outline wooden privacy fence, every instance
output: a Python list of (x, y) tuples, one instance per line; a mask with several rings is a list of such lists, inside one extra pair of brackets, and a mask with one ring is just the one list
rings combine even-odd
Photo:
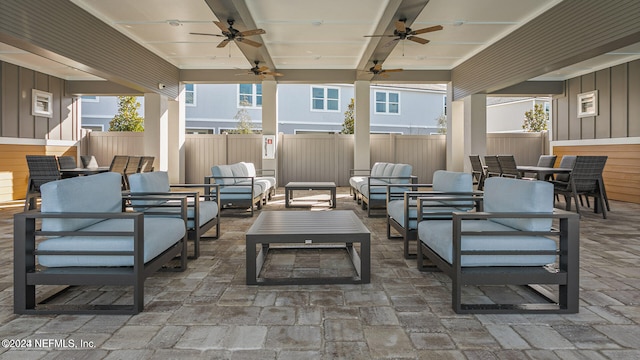
[[(339, 186), (348, 186), (349, 170), (353, 168), (354, 150), (354, 142), (353, 135), (332, 134), (279, 134), (278, 139), (278, 185), (282, 186), (290, 181), (333, 181)], [(212, 135), (204, 134), (187, 134), (185, 138), (185, 182), (190, 183), (201, 183), (205, 175), (210, 175), (212, 166), (218, 164), (229, 164), (241, 161), (254, 163), (257, 168), (261, 168), (262, 158), (262, 136), (258, 134), (237, 135), (233, 134)], [(431, 183), (433, 171), (446, 168), (446, 137), (442, 135), (371, 134), (370, 147), (371, 164), (378, 162), (407, 163), (413, 166), (413, 174), (417, 176), (420, 183)], [(82, 149), (86, 149), (86, 154), (95, 155), (100, 165), (108, 165), (114, 155), (144, 155), (143, 133), (113, 132), (92, 132), (83, 140)], [(528, 165), (535, 165), (540, 154), (546, 153), (544, 150), (547, 143), (546, 133), (495, 133), (487, 135), (487, 154), (514, 154), (519, 164)]]

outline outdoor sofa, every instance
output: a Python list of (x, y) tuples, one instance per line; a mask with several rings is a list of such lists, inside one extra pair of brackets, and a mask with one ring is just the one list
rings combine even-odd
[[(258, 209), (261, 209), (263, 203), (266, 203), (275, 194), (276, 184), (275, 173), (273, 170), (256, 170), (253, 163), (240, 162), (229, 165), (216, 165), (211, 168), (212, 176), (206, 176), (204, 180), (205, 184), (211, 184), (212, 181), (220, 186), (220, 199), (221, 209), (228, 208), (251, 208), (250, 216), (253, 216), (254, 208), (254, 203)], [(264, 175), (271, 171), (273, 176), (258, 176), (258, 174)]]
[[(408, 259), (416, 258), (416, 253), (410, 249), (417, 238), (417, 198), (422, 197), (431, 197), (432, 201), (424, 201), (429, 206), (422, 211), (423, 217), (419, 220), (438, 219), (450, 219), (453, 212), (477, 210), (482, 211), (482, 192), (473, 191), (472, 175), (468, 173), (438, 170), (433, 173), (433, 182), (429, 184), (413, 184), (409, 186), (410, 190), (403, 193), (393, 192), (394, 187), (406, 187), (406, 185), (391, 184), (387, 186), (387, 239), (399, 238), (404, 240), (404, 257)], [(452, 198), (459, 197), (472, 198), (462, 201), (457, 201)], [(392, 227), (401, 236), (392, 236), (391, 231)]]
[[(451, 220), (431, 220), (418, 222), (418, 269), (424, 271), (441, 270), (452, 279), (452, 308), (457, 313), (577, 313), (579, 306), (579, 219), (577, 214), (553, 208), (553, 184), (543, 181), (534, 181), (497, 177), (492, 177), (485, 180), (483, 206), (485, 212), (454, 212)], [(466, 300), (479, 300), (478, 303), (465, 303), (462, 298), (464, 285), (479, 285), (486, 289), (491, 285), (523, 285), (536, 294), (526, 294), (518, 301), (506, 304), (499, 301), (510, 297), (502, 292), (497, 299), (475, 295)], [(418, 218), (422, 216), (421, 211), (430, 198), (418, 198)], [(558, 224), (552, 227), (554, 220)]]
[[(220, 197), (218, 184), (178, 184), (170, 185), (168, 173), (164, 171), (155, 171), (153, 172), (130, 174), (129, 179), (130, 193), (138, 197), (148, 195), (172, 195), (179, 194), (187, 197), (187, 223), (188, 239), (194, 242), (194, 254), (190, 258), (198, 259), (200, 252), (200, 240), (211, 228), (216, 227), (214, 238), (216, 239), (220, 236), (219, 197)], [(175, 217), (181, 216), (175, 200), (132, 200), (131, 205), (134, 211), (141, 211), (150, 216), (165, 216), (169, 210), (175, 212)], [(202, 196), (198, 191), (186, 191), (186, 189), (204, 188)], [(171, 192), (171, 188), (179, 190)], [(155, 205), (161, 205), (160, 209)], [(157, 215), (152, 214), (160, 212)]]
[[(143, 213), (122, 211), (124, 201), (135, 200), (133, 196), (123, 197), (121, 191), (121, 175), (117, 173), (105, 173), (96, 175), (77, 177), (47, 183), (41, 186), (42, 200), (41, 211), (28, 211), (14, 215), (14, 311), (18, 314), (55, 314), (64, 313), (113, 314), (136, 314), (144, 309), (144, 280), (178, 256), (180, 261), (172, 269), (181, 271), (187, 268), (186, 227), (186, 197), (173, 196), (180, 204), (180, 217), (145, 217)], [(36, 289), (37, 285), (94, 286), (133, 286), (133, 303), (104, 305), (53, 304), (51, 300), (55, 294), (44, 299), (36, 299)], [(161, 200), (166, 197), (159, 197), (153, 199)]]
[[(386, 207), (387, 191), (387, 185), (392, 184), (408, 184), (416, 182), (417, 177), (412, 176), (412, 166), (407, 164), (376, 162), (370, 170), (354, 169), (350, 171), (351, 175), (349, 181), (351, 194), (361, 205), (363, 210), (367, 209), (367, 215), (371, 216), (371, 209), (383, 209)], [(390, 191), (397, 193), (402, 193), (409, 190), (410, 188), (401, 186), (395, 187)]]

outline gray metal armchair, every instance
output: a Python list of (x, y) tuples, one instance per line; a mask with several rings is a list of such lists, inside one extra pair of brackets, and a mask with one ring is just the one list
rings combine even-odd
[(27, 155), (26, 159), (29, 170), (29, 176), (24, 210), (27, 211), (36, 208), (36, 202), (40, 195), (40, 186), (51, 181), (59, 180), (61, 176), (56, 158), (55, 156), (33, 155)]

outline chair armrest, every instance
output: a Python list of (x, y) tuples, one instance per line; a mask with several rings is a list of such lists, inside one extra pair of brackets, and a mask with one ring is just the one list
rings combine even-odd
[(259, 176), (271, 176), (275, 177), (275, 169), (256, 169), (256, 175)]
[(409, 188), (412, 190), (408, 192), (414, 192), (419, 191), (420, 188), (432, 188), (434, 184), (424, 184), (413, 183), (409, 184), (386, 184), (387, 190), (387, 203), (390, 201), (404, 199), (406, 192), (400, 193), (390, 191), (393, 188)]
[(205, 184), (171, 184), (170, 187), (173, 188), (202, 188), (205, 193), (199, 197), (203, 197), (206, 201), (217, 201), (219, 206), (220, 190), (220, 184), (203, 183)]
[[(410, 197), (416, 197), (417, 201), (415, 206), (417, 207), (417, 219), (427, 219), (429, 214), (436, 214), (440, 215), (447, 214), (454, 214), (459, 212), (451, 211), (438, 211), (437, 208), (447, 208), (456, 207), (456, 205), (446, 202), (461, 202), (460, 207), (471, 206), (463, 203), (473, 204), (472, 208), (473, 208), (477, 211), (481, 211), (483, 207), (483, 191), (461, 192), (444, 192), (432, 191), (430, 192), (414, 192), (406, 195), (405, 206), (407, 213), (410, 206)], [(425, 212), (425, 209), (436, 209), (433, 211)], [(432, 202), (441, 202), (441, 204), (435, 204)], [(467, 213), (466, 211), (462, 211), (459, 213)], [(478, 214), (478, 212), (474, 212), (473, 214)]]

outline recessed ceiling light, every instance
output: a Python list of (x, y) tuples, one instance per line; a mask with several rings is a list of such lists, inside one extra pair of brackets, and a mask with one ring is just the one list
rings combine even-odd
[(465, 21), (464, 20), (456, 20), (453, 22), (453, 26), (463, 26), (461, 25), (465, 24)]
[(320, 26), (324, 23), (323, 22), (322, 20), (315, 20), (317, 21), (313, 21), (310, 23), (314, 26)]
[(167, 20), (167, 23), (171, 26), (175, 27), (182, 26), (182, 23), (178, 20)]

